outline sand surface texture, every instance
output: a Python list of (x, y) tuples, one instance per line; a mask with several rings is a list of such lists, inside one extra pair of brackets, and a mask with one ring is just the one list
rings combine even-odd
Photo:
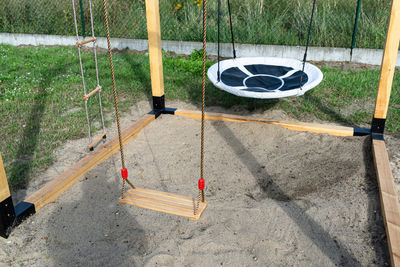
[[(206, 199), (209, 204), (201, 220), (194, 222), (184, 218), (126, 205), (118, 205), (122, 185), (120, 174), (121, 163), (118, 153), (94, 168), (53, 203), (46, 206), (15, 229), (8, 240), (0, 240), (0, 265), (23, 266), (231, 266), (387, 266), (389, 260), (369, 137), (339, 137), (287, 130), (280, 127), (249, 123), (217, 122), (207, 121), (206, 126), (205, 172), (206, 184)], [(125, 146), (126, 160), (131, 180), (136, 186), (196, 197), (200, 157), (200, 120), (164, 114), (143, 130), (135, 139)], [(87, 140), (77, 140), (67, 144), (58, 151), (55, 165), (32, 182), (27, 190), (14, 193), (15, 198), (23, 199), (84, 156)], [(291, 119), (279, 111), (272, 111), (248, 113), (238, 109), (207, 108), (208, 110), (271, 119)], [(390, 135), (387, 140), (395, 178), (399, 183), (400, 141)], [(140, 102), (124, 117), (122, 125), (126, 127), (150, 109), (149, 103)], [(199, 108), (175, 101), (167, 106), (191, 109)], [(111, 129), (111, 135), (115, 134), (115, 129)]]

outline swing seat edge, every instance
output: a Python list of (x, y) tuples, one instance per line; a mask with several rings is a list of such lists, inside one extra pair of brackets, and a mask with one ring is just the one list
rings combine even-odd
[(141, 188), (134, 188), (136, 189), (131, 189), (126, 192), (123, 198), (119, 198), (119, 204), (126, 204), (136, 206), (143, 208), (175, 215), (189, 218), (190, 219), (196, 221), (200, 219), (208, 204), (207, 202), (200, 202), (196, 211), (194, 215), (194, 211), (196, 204), (197, 199), (184, 196), (161, 191), (159, 191)]

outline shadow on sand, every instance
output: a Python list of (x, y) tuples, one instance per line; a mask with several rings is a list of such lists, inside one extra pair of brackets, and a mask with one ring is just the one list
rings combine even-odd
[(79, 182), (75, 186), (82, 187), (79, 195), (66, 196), (63, 205), (59, 205), (50, 217), (47, 227), (48, 235), (48, 253), (57, 266), (69, 265), (74, 266), (136, 266), (132, 256), (145, 255), (148, 249), (148, 244), (145, 232), (135, 219), (128, 212), (129, 206), (118, 204), (118, 199), (121, 193), (120, 171), (115, 166), (111, 159), (91, 171)]
[[(212, 124), (217, 131), (223, 138), (228, 146), (233, 150), (244, 166), (246, 166), (262, 190), (264, 197), (274, 199), (281, 208), (307, 237), (330, 259), (332, 263), (338, 266), (361, 266), (361, 264), (355, 255), (350, 251), (337, 239), (332, 236), (322, 226), (306, 213), (306, 211), (296, 203), (291, 194), (286, 192), (286, 190), (276, 183), (273, 178), (255, 156), (242, 144), (233, 131), (226, 126), (225, 123), (217, 122), (212, 122)], [(379, 210), (379, 198), (377, 189), (375, 173), (371, 161), (371, 146), (364, 144), (364, 160), (368, 167), (366, 180), (368, 187), (368, 197), (369, 201), (368, 205), (369, 215), (369, 226), (372, 237), (374, 241), (374, 248), (376, 252), (377, 263), (381, 263), (387, 260), (385, 240), (379, 240), (380, 236), (384, 233), (382, 217), (373, 212)], [(371, 142), (367, 138), (365, 142)]]

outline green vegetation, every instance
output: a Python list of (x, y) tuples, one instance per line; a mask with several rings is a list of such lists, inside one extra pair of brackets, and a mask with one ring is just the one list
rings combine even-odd
[[(24, 186), (32, 174), (44, 170), (53, 162), (53, 151), (67, 140), (87, 137), (87, 130), (82, 98), (82, 87), (76, 47), (16, 47), (0, 45), (0, 121), (2, 137), (0, 141), (0, 150), (4, 158), (11, 185), (15, 188)], [(344, 123), (348, 125), (369, 126), (372, 116), (379, 76), (379, 69), (355, 69), (343, 70), (343, 68), (323, 66), (324, 80), (321, 85), (301, 97), (276, 100), (256, 100), (237, 97), (215, 88), (211, 83), (207, 81), (207, 106), (217, 105), (226, 107), (241, 106), (253, 110), (281, 109), (295, 117), (305, 121), (317, 119)], [(127, 111), (136, 101), (151, 99), (150, 79), (148, 55), (122, 52), (113, 54), (121, 112)], [(190, 57), (164, 55), (165, 86), (167, 99), (177, 99), (200, 105), (201, 99), (201, 52), (195, 51)], [(103, 88), (103, 100), (108, 126), (113, 116), (111, 81), (107, 54), (99, 54), (100, 77)], [(389, 132), (400, 132), (399, 91), (394, 89), (387, 125)], [(89, 51), (83, 53), (83, 59), (88, 89), (96, 86), (93, 54)], [(95, 97), (89, 104), (90, 112), (94, 117), (98, 116), (98, 108)], [(394, 88), (400, 86), (400, 75), (395, 75)], [(214, 64), (209, 61), (206, 65)]]
[[(305, 45), (308, 25), (311, 12), (312, 0), (231, 0), (235, 35), (238, 42), (257, 44), (297, 45)], [(57, 34), (62, 35), (75, 35), (71, 8), (71, 1), (24, 0), (2, 0), (0, 4), (0, 32)], [(326, 0), (318, 1), (315, 16), (311, 41), (311, 46), (350, 47), (355, 15), (357, 0)], [(200, 41), (202, 34), (200, 0), (160, 0), (160, 9), (163, 40)], [(144, 0), (108, 0), (110, 17), (110, 30), (113, 37), (117, 37), (137, 39), (147, 39)], [(363, 0), (362, 5), (356, 47), (371, 48), (383, 48), (391, 1), (387, 0)], [(208, 39), (213, 42), (217, 42), (217, 1), (209, 1)], [(93, 0), (96, 36), (105, 36), (105, 30), (101, 0)], [(226, 0), (222, 0), (222, 42), (230, 42), (230, 35), (228, 23)], [(90, 35), (88, 0), (84, 0), (84, 9), (87, 35)], [(78, 13), (78, 25), (81, 30), (80, 17)]]

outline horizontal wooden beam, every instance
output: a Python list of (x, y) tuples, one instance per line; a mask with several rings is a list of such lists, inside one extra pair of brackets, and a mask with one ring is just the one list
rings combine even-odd
[(385, 144), (383, 140), (373, 140), (373, 151), (374, 161), (380, 192), (381, 205), (387, 237), (388, 244), (392, 265), (394, 267), (400, 267), (400, 207), (398, 199), (398, 195), (396, 189), (391, 169), (388, 155)]
[[(54, 179), (49, 182), (26, 199), (25, 202), (34, 204), (36, 212), (45, 205), (56, 200), (58, 196), (69, 188), (87, 172), (97, 165), (111, 156), (119, 150), (119, 145), (118, 136), (113, 138), (113, 139), (99, 147), (96, 151), (88, 155), (73, 166)], [(139, 119), (122, 132), (122, 140), (124, 144), (131, 140), (133, 138), (146, 126), (155, 119), (155, 115), (146, 114)]]
[[(280, 126), (291, 130), (300, 131), (307, 131), (317, 133), (324, 133), (333, 135), (338, 136), (354, 136), (354, 128), (342, 126), (316, 123), (311, 123), (292, 121), (270, 120), (259, 119), (248, 117), (243, 116), (226, 114), (218, 113), (206, 113), (205, 118), (207, 120), (229, 121), (236, 122), (248, 122), (266, 124)], [(201, 119), (201, 111), (179, 110), (179, 109), (175, 111), (175, 115), (184, 116), (199, 119)]]

